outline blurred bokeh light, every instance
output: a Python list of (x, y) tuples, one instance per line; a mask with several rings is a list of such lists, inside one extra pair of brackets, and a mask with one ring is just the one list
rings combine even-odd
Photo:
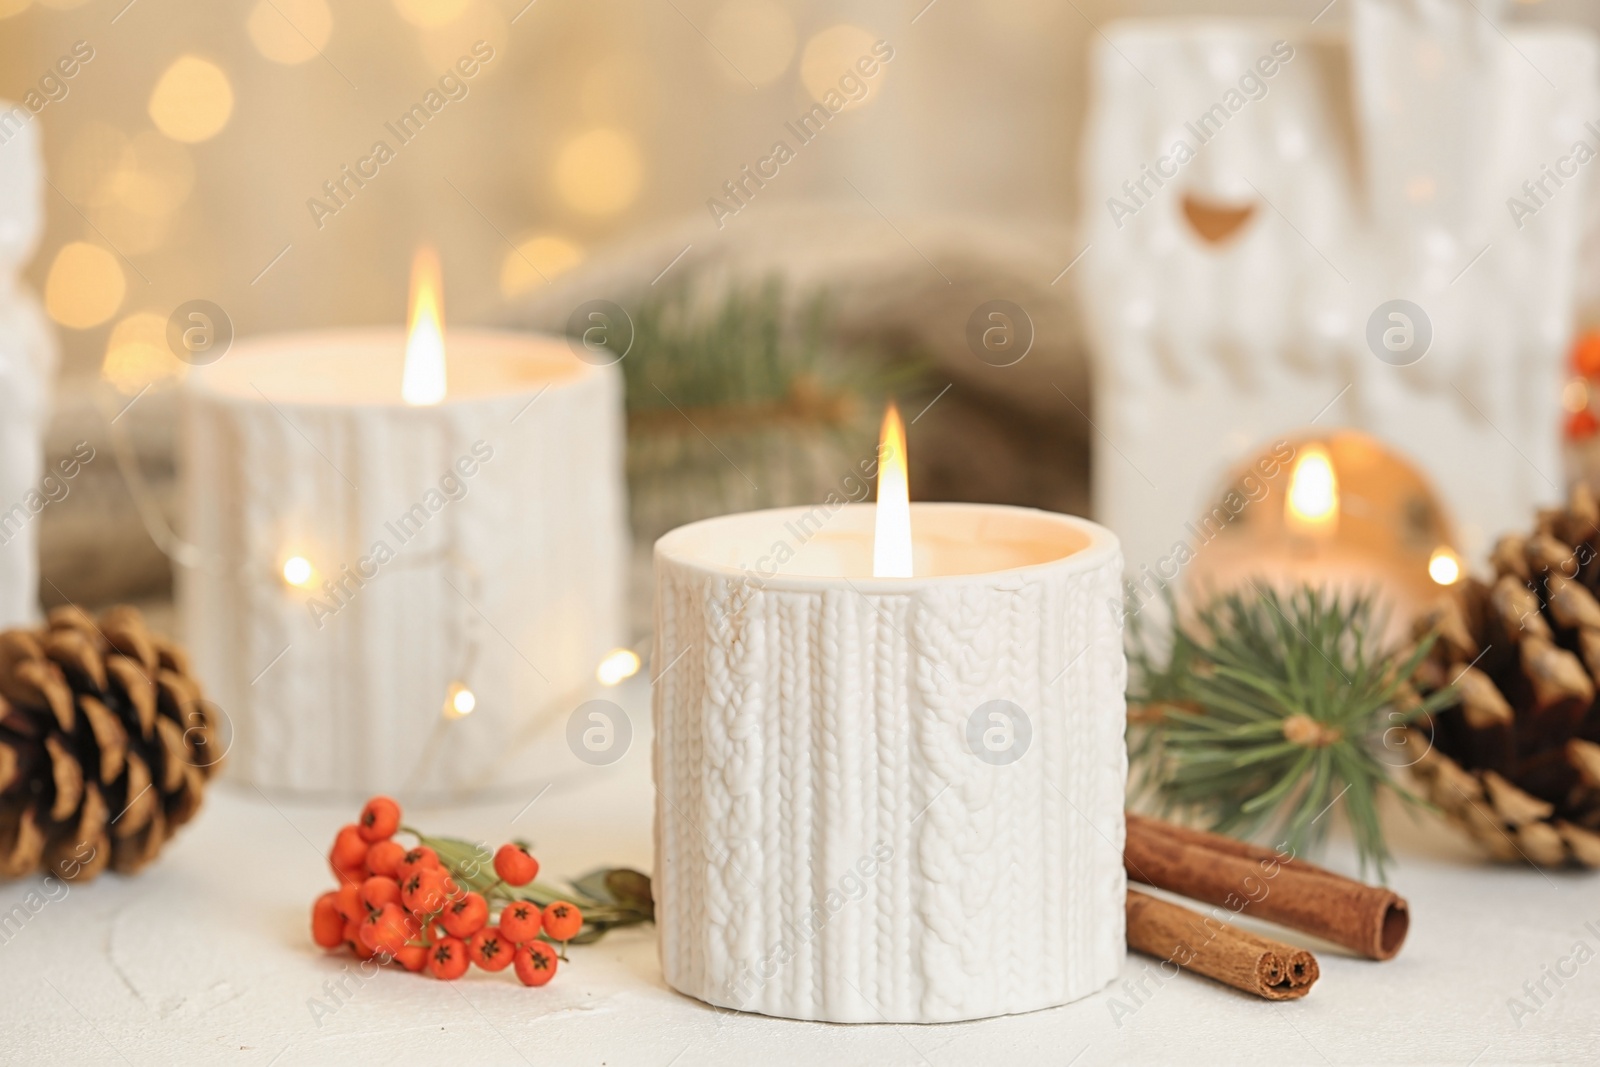
[(505, 254), (500, 273), (500, 288), (502, 295), (508, 298), (519, 296), (560, 275), (582, 260), (582, 250), (575, 244), (559, 236), (543, 234), (527, 238)]
[(871, 91), (854, 99), (841, 92), (840, 80), (848, 75), (858, 77), (855, 64), (864, 57), (875, 60), (872, 47), (880, 37), (856, 25), (840, 24), (813, 35), (807, 42), (801, 59), (800, 74), (804, 86), (813, 99), (820, 103), (829, 92), (844, 97), (843, 111), (861, 106), (881, 92), (888, 68), (880, 64), (870, 83)]
[(600, 128), (579, 135), (566, 143), (557, 157), (554, 172), (554, 187), (563, 200), (577, 211), (591, 215), (612, 215), (630, 206), (639, 193), (643, 170), (637, 145), (632, 135), (614, 129)]
[(325, 0), (258, 0), (247, 21), (247, 28), (252, 41), (263, 57), (280, 64), (297, 65), (316, 57), (327, 44), (332, 31), (333, 19)]
[(796, 47), (796, 34), (793, 20), (783, 6), (770, 0), (728, 0), (715, 11), (707, 28), (708, 37), (722, 55), (712, 54), (713, 65), (731, 80), (740, 83), (746, 78), (757, 86), (769, 85), (781, 77), (789, 67)]
[(166, 333), (166, 317), (154, 311), (140, 311), (119, 320), (110, 333), (102, 369), (103, 378), (120, 392), (127, 395), (135, 395), (148, 386), (180, 377), (187, 367), (175, 358), (167, 346)]
[(192, 143), (204, 141), (216, 135), (226, 126), (233, 109), (233, 92), (226, 74), (215, 64), (195, 56), (185, 55), (174, 61), (159, 78), (150, 96), (148, 108), (150, 117), (160, 131), (177, 141)]
[(117, 311), (124, 297), (126, 285), (122, 269), (115, 255), (101, 246), (82, 241), (73, 241), (61, 247), (51, 264), (45, 287), (46, 310), (57, 323), (73, 329), (86, 329), (103, 323)]

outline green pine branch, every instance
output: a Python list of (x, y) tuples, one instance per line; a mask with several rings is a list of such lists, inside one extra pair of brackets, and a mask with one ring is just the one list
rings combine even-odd
[(1422, 802), (1392, 780), (1390, 770), (1402, 761), (1384, 758), (1386, 734), (1451, 703), (1454, 694), (1446, 688), (1419, 702), (1406, 702), (1407, 683), (1432, 644), (1431, 636), (1410, 649), (1376, 647), (1383, 626), (1369, 595), (1342, 596), (1304, 586), (1287, 596), (1258, 585), (1256, 593), (1231, 592), (1213, 598), (1184, 620), (1169, 601), (1170, 617), (1180, 620), (1163, 634), (1151, 634), (1135, 615), (1130, 626), (1130, 742), (1134, 795), (1152, 799), (1166, 813), (1186, 813), (1217, 831), (1242, 837), (1270, 836), (1270, 843), (1301, 854), (1323, 843), (1334, 807), (1343, 810), (1352, 828), (1364, 873), (1370, 865), (1382, 879), (1389, 858), (1377, 807), (1379, 793), (1386, 788), (1412, 803)]
[(802, 394), (819, 402), (812, 406), (825, 410), (828, 401), (839, 401), (842, 412), (857, 398), (878, 395), (914, 380), (921, 368), (912, 360), (889, 361), (871, 353), (850, 350), (833, 340), (831, 304), (823, 293), (793, 302), (777, 277), (755, 285), (733, 285), (716, 291), (684, 282), (653, 293), (635, 310), (632, 352), (622, 361), (630, 413), (744, 407), (757, 410), (787, 403)]

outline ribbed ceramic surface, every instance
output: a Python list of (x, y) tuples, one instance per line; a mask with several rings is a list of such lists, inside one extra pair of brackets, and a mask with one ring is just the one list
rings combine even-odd
[[(1025, 1011), (1066, 1002), (1099, 989), (1114, 977), (1124, 956), (1122, 839), (1125, 662), (1115, 613), (1121, 558), (1109, 533), (1105, 545), (1078, 558), (985, 579), (933, 582), (919, 591), (882, 595), (821, 578), (813, 589), (767, 588), (656, 554), (658, 647), (655, 701), (657, 808), (656, 900), (663, 972), (672, 987), (717, 1005), (788, 1017), (846, 1022), (958, 1020)], [(979, 706), (996, 699), (1014, 701), (1030, 720), (1032, 738), (1019, 760), (1001, 766), (977, 757), (968, 742), (969, 719)]]
[[(620, 380), (610, 368), (591, 368), (574, 380), (520, 392), (412, 409), (397, 405), (335, 406), (230, 399), (196, 389), (185, 395), (184, 458), (186, 533), (206, 558), (180, 575), (181, 608), (198, 672), (235, 728), (230, 771), (262, 787), (311, 792), (451, 791), (501, 778), (529, 730), (585, 700), (597, 661), (623, 639), (622, 594), (626, 541), (621, 467)], [(475, 692), (478, 706), (467, 718), (445, 722), (441, 713), (448, 686), (459, 677)], [(282, 579), (282, 564), (292, 554), (305, 556), (319, 569), (317, 589), (293, 589)], [(377, 576), (361, 584), (345, 579), (344, 566)], [(321, 579), (346, 580), (338, 598), (320, 586)], [(390, 562), (375, 564), (379, 542), (394, 552)]]

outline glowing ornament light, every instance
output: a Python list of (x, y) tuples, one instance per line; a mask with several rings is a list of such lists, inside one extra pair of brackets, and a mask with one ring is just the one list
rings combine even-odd
[(296, 555), (289, 558), (283, 563), (282, 574), (286, 583), (294, 587), (304, 589), (312, 588), (315, 584), (315, 569), (305, 557)]
[(462, 682), (456, 681), (449, 686), (443, 708), (444, 717), (448, 719), (459, 719), (471, 714), (476, 708), (477, 702), (475, 693)]
[(639, 656), (632, 649), (618, 648), (607, 654), (597, 668), (596, 675), (599, 682), (606, 686), (615, 686), (638, 672), (641, 662)]
[(1444, 586), (1454, 585), (1461, 577), (1461, 567), (1459, 559), (1454, 551), (1446, 546), (1441, 546), (1433, 552), (1428, 565), (1429, 575), (1435, 583)]

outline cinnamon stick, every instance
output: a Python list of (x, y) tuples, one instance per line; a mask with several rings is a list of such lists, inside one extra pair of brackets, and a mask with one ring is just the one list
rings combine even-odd
[(1132, 889), (1126, 895), (1127, 941), (1131, 948), (1272, 1001), (1305, 997), (1321, 972), (1311, 952), (1258, 936), (1183, 907)]
[(1131, 879), (1320, 937), (1372, 959), (1385, 960), (1397, 955), (1408, 933), (1409, 915), (1406, 900), (1386, 888), (1370, 886), (1276, 851), (1234, 839), (1128, 813), (1124, 864)]

